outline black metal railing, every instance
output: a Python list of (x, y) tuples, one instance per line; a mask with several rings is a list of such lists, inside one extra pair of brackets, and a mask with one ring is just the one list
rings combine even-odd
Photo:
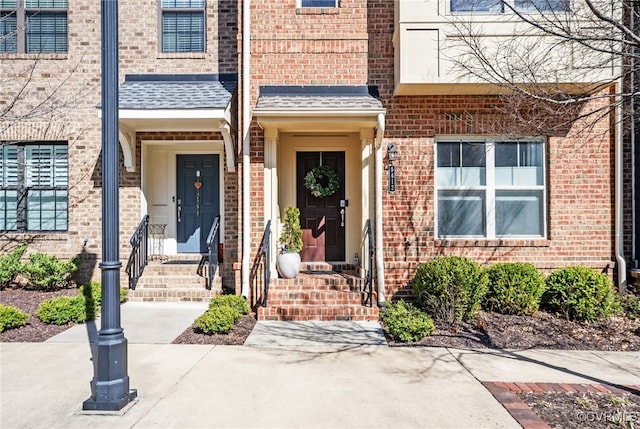
[(251, 296), (251, 306), (254, 308), (259, 305), (265, 307), (267, 306), (270, 278), (270, 258), (269, 253), (271, 229), (271, 219), (266, 224), (261, 243), (260, 249), (256, 255), (250, 274)]
[(149, 215), (145, 215), (134, 232), (130, 239), (132, 250), (127, 263), (126, 270), (129, 281), (129, 289), (134, 290), (140, 277), (141, 277), (145, 267), (148, 263), (148, 237)]
[(219, 213), (214, 219), (214, 220), (207, 239), (208, 253), (208, 266), (207, 272), (208, 278), (207, 289), (211, 289), (213, 284), (214, 276), (219, 264), (219, 240), (220, 218)]
[(364, 287), (365, 297), (363, 305), (371, 307), (373, 306), (373, 266), (374, 260), (375, 248), (373, 244), (373, 236), (371, 226), (371, 221), (367, 219), (366, 225), (366, 229), (365, 234), (367, 238), (368, 248), (368, 252), (367, 261), (365, 269), (365, 283)]

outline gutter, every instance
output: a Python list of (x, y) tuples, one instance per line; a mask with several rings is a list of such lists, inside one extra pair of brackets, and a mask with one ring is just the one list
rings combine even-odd
[(247, 299), (249, 296), (249, 285), (250, 275), (249, 271), (251, 246), (250, 187), (251, 187), (250, 172), (250, 102), (251, 98), (250, 75), (250, 31), (251, 27), (250, 23), (251, 19), (250, 8), (251, 4), (250, 0), (243, 0), (242, 25), (242, 119), (242, 213), (242, 250), (241, 273), (241, 295)]
[(624, 255), (623, 224), (623, 209), (624, 205), (623, 196), (623, 106), (622, 94), (623, 86), (622, 78), (619, 78), (616, 87), (617, 92), (616, 101), (616, 126), (617, 130), (615, 142), (615, 219), (614, 227), (615, 233), (615, 257), (617, 262), (618, 280), (618, 289), (621, 294), (627, 293), (627, 284), (626, 261)]
[(376, 260), (376, 279), (378, 296), (377, 299), (378, 307), (384, 310), (385, 306), (384, 258), (383, 251), (383, 235), (382, 222), (383, 218), (382, 203), (382, 172), (383, 168), (382, 143), (385, 127), (385, 113), (378, 113), (377, 118), (377, 129), (375, 139), (375, 234)]

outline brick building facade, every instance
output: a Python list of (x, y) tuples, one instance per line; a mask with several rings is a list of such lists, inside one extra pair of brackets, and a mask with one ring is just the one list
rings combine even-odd
[[(330, 7), (300, 0), (251, 0), (249, 34), (243, 34), (244, 3), (227, 0), (192, 1), (186, 7), (192, 23), (204, 23), (202, 37), (182, 50), (166, 41), (185, 12), (175, 1), (121, 1), (119, 13), (121, 104), (120, 233), (121, 259), (126, 263), (130, 237), (143, 216), (149, 213), (152, 223), (166, 224), (165, 252), (170, 256), (182, 254), (179, 227), (182, 208), (176, 166), (179, 155), (213, 155), (219, 169), (218, 195), (224, 257), (218, 273), (227, 289), (248, 294), (248, 272), (260, 249), (266, 223), (272, 221), (271, 270), (274, 276), (280, 224), (286, 206), (302, 207), (306, 242), (308, 262), (333, 262), (377, 272), (378, 300), (382, 302), (409, 294), (412, 274), (419, 263), (440, 255), (465, 255), (484, 265), (497, 261), (526, 261), (545, 271), (569, 265), (588, 265), (615, 276), (615, 119), (604, 115), (588, 128), (581, 120), (544, 135), (524, 135), (504, 110), (504, 99), (478, 84), (458, 86), (451, 74), (431, 87), (403, 82), (400, 49), (406, 46), (398, 5), (391, 0), (343, 0)], [(0, 136), (3, 146), (62, 141), (68, 148), (68, 226), (57, 231), (4, 229), (2, 243), (7, 250), (17, 241), (29, 241), (29, 251), (51, 252), (64, 258), (80, 255), (85, 259), (84, 271), (99, 279), (97, 264), (101, 257), (100, 5), (76, 0), (67, 5), (68, 45), (53, 53), (29, 53), (3, 45), (0, 55)], [(339, 174), (341, 191), (321, 201), (324, 211), (316, 212), (302, 183), (309, 168), (327, 164)], [(624, 254), (631, 255), (631, 143), (624, 148)], [(478, 168), (489, 171), (489, 182), (475, 182), (463, 190), (454, 175), (478, 174)], [(492, 156), (466, 166), (462, 153), (479, 146)], [(494, 152), (525, 155), (531, 160), (514, 165), (495, 161)], [(366, 261), (368, 232), (377, 240), (374, 261)], [(168, 84), (176, 82), (192, 89), (172, 99)], [(469, 210), (469, 219), (480, 213), (480, 222), (445, 213)], [(504, 179), (505, 168), (530, 179)], [(445, 160), (445, 152), (458, 154), (460, 163)], [(387, 148), (397, 149), (397, 160), (389, 162)], [(244, 126), (248, 126), (248, 154), (244, 150)], [(583, 108), (596, 109), (605, 97)], [(242, 74), (248, 59), (248, 86)], [(243, 183), (244, 168), (249, 168), (248, 183)], [(214, 100), (199, 100), (206, 91)], [(20, 102), (10, 109), (3, 108), (16, 99)], [(33, 108), (42, 99), (48, 100), (38, 110)], [(242, 105), (246, 91), (250, 106)], [(248, 38), (249, 53), (242, 48)], [(243, 256), (244, 243), (251, 252)]]

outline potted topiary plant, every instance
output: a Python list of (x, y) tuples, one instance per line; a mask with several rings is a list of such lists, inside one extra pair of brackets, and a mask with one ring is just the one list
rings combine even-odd
[(281, 250), (277, 259), (277, 267), (281, 277), (286, 278), (295, 278), (299, 272), (301, 263), (300, 252), (303, 246), (302, 237), (302, 233), (300, 223), (300, 212), (298, 208), (294, 207), (287, 207), (285, 210), (285, 215), (279, 240)]

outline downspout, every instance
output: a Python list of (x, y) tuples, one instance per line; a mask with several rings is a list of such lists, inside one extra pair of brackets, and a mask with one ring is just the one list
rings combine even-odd
[(614, 226), (615, 232), (615, 255), (617, 263), (618, 279), (618, 289), (621, 294), (625, 294), (627, 290), (626, 265), (626, 261), (624, 257), (623, 222), (623, 156), (623, 107), (622, 92), (624, 87), (622, 77), (617, 81), (616, 110), (616, 124), (617, 130), (615, 142), (615, 222)]
[(242, 128), (242, 136), (243, 140), (242, 147), (242, 217), (243, 221), (242, 232), (241, 288), (241, 295), (247, 299), (249, 296), (249, 266), (251, 247), (250, 190), (251, 183), (250, 176), (250, 104), (251, 98), (250, 75), (250, 28), (251, 30), (250, 0), (243, 0), (242, 25)]
[(376, 262), (376, 278), (378, 297), (377, 296), (378, 307), (385, 309), (385, 292), (384, 267), (382, 217), (382, 172), (383, 168), (382, 143), (385, 127), (385, 113), (378, 113), (377, 118), (377, 130), (375, 138), (375, 232)]

